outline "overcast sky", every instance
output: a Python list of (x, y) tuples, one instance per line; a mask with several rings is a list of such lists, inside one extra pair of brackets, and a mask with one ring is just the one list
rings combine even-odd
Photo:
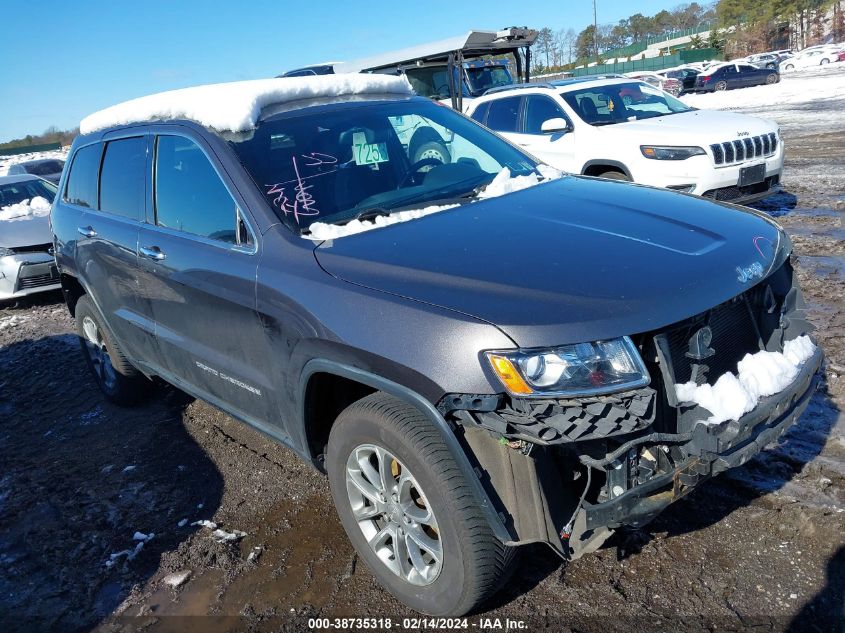
[[(0, 142), (44, 131), (51, 124), (63, 129), (75, 127), (85, 115), (115, 103), (154, 92), (198, 84), (271, 77), (287, 69), (323, 61), (352, 59), (461, 34), (473, 28), (491, 30), (513, 25), (557, 29), (573, 27), (578, 32), (593, 21), (591, 2), (469, 0), (381, 1), (308, 0), (299, 2), (260, 0), (179, 0), (134, 2), (130, 0), (42, 0), (38, 2), (7, 2), (0, 11), (4, 60), (0, 65)], [(635, 3), (618, 0), (598, 0), (598, 23), (615, 22), (637, 11), (648, 15), (676, 6), (680, 1), (641, 0)]]

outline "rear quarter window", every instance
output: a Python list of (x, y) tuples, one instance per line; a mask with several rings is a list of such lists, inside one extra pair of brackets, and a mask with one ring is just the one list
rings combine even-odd
[(101, 153), (101, 144), (97, 143), (80, 148), (75, 154), (69, 175), (64, 198), (66, 202), (84, 207), (97, 208), (97, 184)]

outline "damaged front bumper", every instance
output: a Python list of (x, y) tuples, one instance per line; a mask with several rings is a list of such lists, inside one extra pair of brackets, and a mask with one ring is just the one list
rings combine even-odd
[[(622, 492), (600, 503), (584, 503), (584, 527), (589, 530), (601, 527), (615, 528), (624, 525), (638, 526), (648, 522), (670, 504), (686, 494), (698, 483), (726, 470), (746, 463), (767, 445), (777, 440), (800, 416), (808, 404), (814, 390), (823, 356), (820, 348), (816, 348), (814, 355), (802, 367), (798, 376), (786, 390), (760, 401), (755, 409), (738, 420), (731, 420), (715, 425), (698, 423), (689, 434), (662, 434), (658, 443), (648, 435), (636, 440), (615, 463), (627, 465), (626, 476), (613, 484), (624, 488)], [(642, 472), (644, 451), (657, 458), (657, 468), (645, 482), (637, 482)]]
[(437, 405), (444, 417), (452, 423), (512, 539), (508, 543), (547, 542), (565, 558), (576, 558), (597, 548), (620, 525), (643, 525), (703, 480), (745, 463), (780, 436), (799, 418), (811, 398), (823, 356), (820, 347), (799, 367), (797, 376), (788, 387), (774, 395), (760, 399), (754, 409), (737, 420), (708, 424), (711, 412), (696, 404), (677, 401), (674, 385), (690, 382), (714, 384), (726, 372), (733, 372), (747, 353), (782, 351), (786, 342), (813, 330), (804, 315), (804, 303), (790, 264), (786, 263), (766, 279), (739, 296), (681, 322), (639, 336), (637, 344), (653, 378), (650, 386), (623, 393), (574, 399), (517, 398), (502, 394), (478, 395), (447, 394)]

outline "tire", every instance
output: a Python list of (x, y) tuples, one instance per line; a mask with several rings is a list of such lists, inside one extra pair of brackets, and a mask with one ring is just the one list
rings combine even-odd
[(720, 81), (715, 84), (714, 89), (716, 91), (723, 91), (727, 90), (727, 83), (724, 81)]
[(828, 64), (830, 60), (826, 58), (824, 58), (820, 60), (820, 65), (824, 65)]
[(777, 75), (773, 74), (769, 74), (766, 78), (766, 84), (771, 85), (777, 83)]
[[(497, 591), (515, 565), (516, 549), (507, 547), (496, 539), (471, 490), (439, 431), (416, 409), (385, 393), (377, 392), (352, 404), (340, 414), (331, 430), (326, 457), (331, 492), (341, 521), (355, 549), (381, 584), (405, 605), (428, 615), (458, 617), (472, 610)], [(398, 491), (395, 498), (380, 492), (389, 489)], [(417, 541), (427, 543), (431, 550), (416, 546)], [(398, 540), (391, 534), (404, 535)], [(416, 557), (419, 567), (411, 562)]]
[(75, 310), (76, 326), (82, 352), (88, 366), (98, 386), (108, 400), (120, 405), (127, 406), (136, 404), (149, 390), (152, 383), (131, 365), (107, 329), (103, 326), (100, 316), (87, 296), (81, 296), (77, 302)]
[(784, 68), (785, 71), (790, 71), (794, 70), (794, 65), (793, 65), (789, 64), (791, 65), (786, 65)]
[(441, 161), (444, 165), (451, 163), (451, 155), (447, 148), (443, 143), (436, 141), (428, 141), (421, 144), (415, 149), (414, 154), (411, 160), (412, 164), (417, 162), (425, 158), (434, 158)]
[(631, 179), (626, 175), (618, 171), (612, 170), (608, 170), (598, 175), (599, 178), (605, 178), (603, 179), (622, 181), (631, 182)]

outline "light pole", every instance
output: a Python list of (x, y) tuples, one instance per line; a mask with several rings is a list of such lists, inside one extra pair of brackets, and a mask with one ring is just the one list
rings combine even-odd
[(594, 51), (597, 65), (599, 60), (598, 45), (597, 19), (596, 2), (597, 0), (593, 0), (594, 24)]

